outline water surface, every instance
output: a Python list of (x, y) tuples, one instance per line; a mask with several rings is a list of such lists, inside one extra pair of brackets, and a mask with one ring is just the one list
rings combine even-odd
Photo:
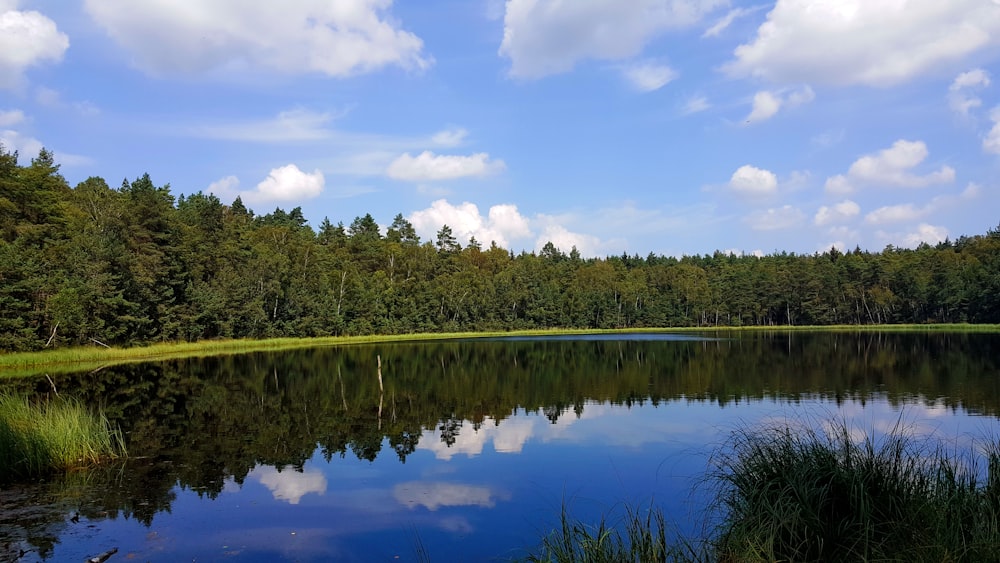
[[(555, 525), (563, 504), (578, 518), (596, 519), (625, 505), (662, 507), (682, 534), (698, 534), (708, 517), (706, 474), (734, 428), (766, 424), (820, 425), (832, 419), (845, 418), (860, 432), (885, 432), (902, 420), (914, 435), (933, 435), (961, 449), (1000, 431), (1000, 337), (974, 334), (724, 333), (707, 338), (663, 335), (498, 339), (368, 345), (139, 364), (53, 378), (58, 390), (99, 406), (127, 433), (131, 461), (28, 485), (5, 486), (0, 496), (0, 559), (78, 561), (117, 548), (111, 560), (168, 561), (414, 561), (425, 551), (433, 561), (487, 561), (519, 556)], [(52, 392), (45, 377), (8, 383), (37, 395)]]

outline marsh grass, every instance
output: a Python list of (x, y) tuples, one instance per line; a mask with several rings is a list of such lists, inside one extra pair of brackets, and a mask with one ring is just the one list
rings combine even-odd
[(927, 562), (1000, 562), (1000, 445), (995, 440), (972, 452), (958, 454), (929, 438), (911, 436), (900, 423), (887, 436), (855, 435), (844, 421), (819, 431), (802, 428), (742, 429), (712, 458), (715, 467), (705, 479), (716, 499), (706, 512), (708, 535), (691, 539), (674, 534), (662, 511), (652, 506), (645, 510), (626, 509), (624, 517), (611, 525), (604, 517), (595, 526), (571, 519), (564, 506), (559, 526), (524, 561), (555, 563), (653, 562), (886, 561)]
[(32, 404), (24, 397), (0, 393), (0, 482), (39, 475), (52, 471), (65, 470), (95, 464), (107, 459), (124, 456), (125, 449), (122, 434), (111, 427), (106, 418), (92, 412), (76, 400), (59, 398), (40, 404)]
[(528, 554), (524, 561), (532, 563), (604, 563), (682, 561), (698, 559), (689, 544), (674, 538), (662, 511), (651, 506), (647, 509), (625, 508), (624, 513), (617, 521), (609, 522), (605, 516), (594, 526), (572, 519), (564, 505), (560, 520), (560, 527), (544, 537), (537, 550)]
[(844, 422), (824, 432), (791, 428), (736, 432), (731, 452), (717, 458), (718, 466), (709, 479), (718, 485), (716, 501), (722, 519), (713, 538), (707, 543), (716, 561), (1000, 561), (1000, 446), (995, 442), (978, 451), (958, 454), (925, 438), (916, 439), (898, 424), (893, 432), (877, 438), (869, 434), (859, 441)]

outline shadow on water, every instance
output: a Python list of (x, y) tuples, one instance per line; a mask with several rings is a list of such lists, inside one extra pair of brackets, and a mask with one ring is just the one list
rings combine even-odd
[(150, 525), (161, 512), (170, 512), (178, 487), (214, 500), (230, 482), (241, 485), (254, 468), (262, 465), (300, 470), (318, 451), (325, 460), (347, 456), (370, 461), (387, 456), (404, 464), (432, 428), (446, 447), (485, 424), (501, 425), (518, 410), (541, 414), (554, 423), (562, 417), (580, 417), (590, 403), (626, 406), (700, 402), (727, 406), (756, 399), (792, 403), (819, 397), (836, 404), (878, 397), (892, 405), (921, 402), (993, 417), (1000, 416), (1000, 347), (995, 335), (965, 334), (796, 333), (730, 334), (714, 338), (627, 335), (622, 338), (534, 338), (387, 344), (301, 350), (120, 366), (92, 372), (5, 382), (16, 392), (43, 396), (54, 389), (98, 407), (126, 434), (130, 461), (57, 476), (45, 482), (3, 487), (0, 497), (0, 557), (15, 559), (24, 548), (44, 560), (67, 532), (88, 522), (124, 518)]

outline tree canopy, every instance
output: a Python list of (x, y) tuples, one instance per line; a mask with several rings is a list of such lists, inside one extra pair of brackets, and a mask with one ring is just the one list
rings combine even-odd
[(448, 225), (442, 225), (435, 240), (422, 242), (411, 223), (398, 213), (384, 233), (371, 214), (334, 225), (327, 217), (315, 232), (299, 207), (258, 216), (238, 198), (228, 206), (213, 195), (199, 193), (174, 198), (168, 184), (158, 185), (145, 173), (113, 190), (103, 178), (91, 177), (71, 189), (46, 149), (27, 166), (18, 165), (17, 155), (0, 147), (0, 350), (27, 350), (93, 343), (136, 345), (155, 341), (540, 328), (622, 328), (700, 326), (866, 324), (962, 322), (1000, 324), (1000, 226), (982, 234), (909, 250), (889, 246), (880, 252), (831, 250), (811, 255), (779, 253), (761, 257), (716, 253), (678, 258), (653, 254), (583, 259), (575, 247), (567, 253), (550, 242), (539, 252), (513, 253), (492, 243), (486, 248), (473, 238), (463, 248)]

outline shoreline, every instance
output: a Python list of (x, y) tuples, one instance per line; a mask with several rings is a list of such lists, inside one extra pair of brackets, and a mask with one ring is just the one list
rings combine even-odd
[(218, 340), (162, 343), (128, 348), (78, 347), (30, 352), (0, 353), (0, 380), (46, 374), (97, 370), (116, 365), (163, 360), (231, 355), (258, 352), (292, 350), (305, 348), (486, 338), (562, 336), (612, 334), (731, 333), (851, 332), (860, 333), (952, 332), (957, 333), (1000, 333), (1000, 324), (909, 324), (905, 325), (869, 325), (698, 327), (667, 327), (612, 329), (543, 329), (449, 333), (422, 333), (324, 337)]

